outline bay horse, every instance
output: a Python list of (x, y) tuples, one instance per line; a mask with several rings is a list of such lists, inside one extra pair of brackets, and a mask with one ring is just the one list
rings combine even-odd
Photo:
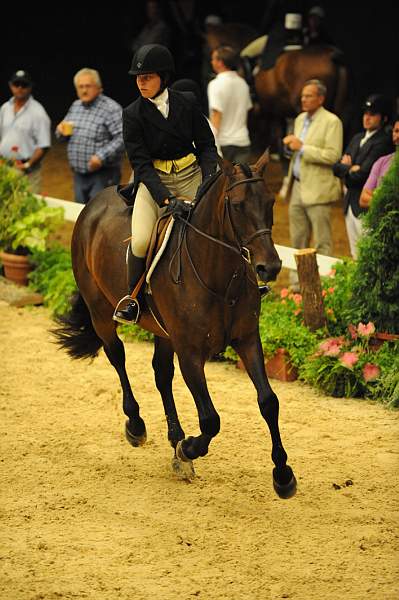
[(275, 66), (269, 69), (260, 69), (256, 74), (254, 80), (255, 89), (258, 106), (252, 118), (252, 130), (255, 136), (262, 138), (262, 146), (267, 142), (279, 147), (286, 132), (286, 125), (287, 119), (294, 119), (301, 111), (301, 91), (306, 81), (312, 79), (319, 79), (327, 86), (327, 93), (325, 107), (341, 117), (345, 123), (349, 96), (349, 72), (347, 67), (343, 62), (340, 52), (332, 46), (315, 46), (306, 47), (299, 50), (285, 51), (278, 57)]
[[(188, 220), (176, 219), (169, 242), (150, 279), (151, 301), (156, 310), (157, 318), (148, 310), (142, 311), (139, 326), (154, 333), (153, 369), (167, 419), (168, 437), (174, 451), (172, 467), (181, 478), (194, 478), (193, 460), (206, 455), (211, 441), (219, 432), (220, 420), (209, 393), (204, 372), (205, 361), (223, 351), (229, 343), (240, 356), (257, 391), (259, 409), (269, 428), (272, 442), (273, 480), (274, 489), (281, 498), (289, 498), (296, 493), (296, 481), (281, 440), (278, 422), (279, 402), (267, 379), (259, 331), (260, 296), (256, 276), (265, 281), (274, 280), (282, 266), (272, 240), (273, 198), (267, 191), (265, 173), (267, 158), (265, 153), (253, 166), (232, 164), (225, 161), (206, 192), (195, 205)], [(101, 347), (118, 374), (123, 393), (123, 410), (128, 418), (125, 425), (126, 438), (134, 446), (142, 445), (146, 439), (146, 428), (126, 372), (124, 346), (117, 333), (117, 326), (112, 316), (119, 298), (125, 294), (126, 285), (125, 260), (126, 249), (122, 241), (130, 236), (130, 211), (114, 186), (104, 189), (86, 205), (80, 214), (74, 228), (71, 245), (73, 270), (78, 289), (69, 313), (62, 318), (54, 331), (60, 344), (73, 358), (88, 358), (96, 356)], [(177, 354), (182, 375), (192, 395), (198, 412), (200, 435), (186, 437), (178, 417), (172, 391), (174, 371), (173, 354)]]

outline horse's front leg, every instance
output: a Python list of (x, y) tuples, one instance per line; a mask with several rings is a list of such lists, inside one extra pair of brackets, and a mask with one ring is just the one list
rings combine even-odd
[(278, 422), (279, 410), (279, 402), (269, 383), (266, 373), (264, 363), (264, 358), (260, 338), (258, 333), (257, 333), (243, 340), (235, 341), (232, 345), (241, 358), (252, 381), (257, 391), (260, 411), (268, 426), (270, 431), (272, 443), (272, 459), (275, 466), (273, 470), (273, 483), (276, 493), (282, 498), (290, 498), (296, 493), (296, 480), (291, 468), (287, 463), (287, 455), (281, 440)]
[(174, 365), (173, 363), (174, 351), (170, 340), (155, 336), (154, 341), (154, 352), (152, 364), (154, 370), (156, 386), (161, 395), (168, 426), (168, 438), (174, 450), (174, 456), (172, 460), (172, 469), (181, 479), (192, 479), (195, 475), (194, 469), (191, 460), (183, 461), (177, 454), (176, 449), (179, 442), (184, 439), (185, 435), (179, 420), (172, 391), (172, 383), (174, 375)]
[(216, 411), (209, 394), (206, 382), (204, 370), (205, 359), (199, 356), (194, 349), (187, 346), (181, 351), (177, 350), (181, 372), (184, 379), (194, 399), (198, 411), (199, 423), (201, 434), (195, 437), (191, 436), (180, 442), (177, 447), (177, 454), (183, 460), (193, 460), (201, 456), (205, 456), (208, 452), (209, 445), (213, 437), (217, 435), (220, 429), (220, 418)]

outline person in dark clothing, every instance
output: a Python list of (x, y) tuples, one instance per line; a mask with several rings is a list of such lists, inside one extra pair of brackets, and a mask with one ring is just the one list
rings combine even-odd
[(373, 164), (380, 157), (392, 151), (392, 142), (384, 128), (389, 119), (390, 113), (389, 101), (380, 94), (372, 94), (366, 100), (363, 106), (363, 132), (355, 134), (348, 145), (341, 160), (333, 165), (334, 176), (341, 178), (346, 189), (344, 204), (345, 221), (352, 257), (357, 258), (357, 242), (362, 233), (362, 224), (360, 215), (367, 210), (360, 207), (359, 200), (363, 187), (368, 177)]
[[(202, 181), (217, 171), (217, 152), (212, 131), (193, 94), (167, 88), (174, 66), (173, 56), (166, 47), (156, 44), (142, 46), (134, 55), (130, 74), (134, 75), (141, 95), (123, 111), (123, 135), (126, 151), (134, 172), (134, 186), (137, 191), (132, 216), (132, 238), (128, 255), (128, 286), (130, 294), (134, 291), (145, 269), (145, 259), (154, 226), (157, 220), (166, 210), (177, 216), (185, 216), (190, 209), (190, 204), (180, 200), (175, 196), (183, 196), (193, 200)], [(129, 298), (125, 309), (119, 309), (120, 301), (115, 311), (114, 320), (126, 322), (138, 321), (139, 307), (137, 299)]]

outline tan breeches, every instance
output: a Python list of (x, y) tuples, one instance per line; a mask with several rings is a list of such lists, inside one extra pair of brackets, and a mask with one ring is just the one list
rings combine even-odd
[[(132, 236), (131, 245), (133, 255), (137, 257), (145, 257), (150, 243), (152, 231), (157, 220), (165, 212), (166, 207), (160, 208), (153, 199), (147, 187), (140, 182), (135, 200), (132, 216)], [(178, 173), (172, 173), (168, 174), (157, 171), (162, 181), (172, 194), (179, 198), (193, 200), (202, 179), (201, 170), (198, 165), (195, 163)]]

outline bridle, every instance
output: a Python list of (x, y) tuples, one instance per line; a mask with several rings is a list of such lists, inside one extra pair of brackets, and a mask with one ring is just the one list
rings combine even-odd
[[(251, 258), (250, 251), (247, 245), (258, 237), (265, 235), (271, 235), (272, 231), (270, 227), (257, 230), (245, 240), (241, 240), (234, 226), (231, 214), (231, 206), (239, 203), (233, 201), (227, 193), (239, 185), (257, 183), (264, 180), (260, 177), (249, 177), (234, 182), (225, 189), (224, 206), (234, 238), (235, 245), (223, 241), (202, 231), (196, 227), (188, 220), (178, 215), (178, 219), (183, 225), (183, 227), (177, 249), (172, 258), (169, 266), (169, 270), (175, 283), (181, 283), (180, 275), (181, 271), (181, 248), (183, 243), (191, 266), (199, 282), (208, 292), (232, 306), (236, 303), (237, 299), (228, 298), (230, 288), (232, 281), (239, 279), (239, 274), (237, 270), (233, 274), (232, 280), (229, 285), (224, 296), (209, 288), (203, 280), (194, 264), (187, 245), (186, 226), (199, 235), (233, 252), (246, 262), (243, 263), (251, 264)], [(176, 255), (178, 259), (177, 278), (174, 278), (171, 272), (171, 268), (173, 261)], [(243, 270), (241, 277), (246, 270), (246, 269)], [(257, 285), (256, 280), (253, 284)]]
[(271, 228), (265, 228), (256, 231), (245, 240), (241, 240), (234, 227), (231, 215), (231, 204), (235, 205), (227, 193), (241, 184), (263, 182), (262, 177), (250, 177), (232, 183), (225, 191), (224, 203), (229, 220), (230, 226), (234, 234), (236, 245), (229, 244), (196, 228), (191, 222), (181, 217), (178, 218), (187, 226), (198, 234), (220, 245), (229, 249), (235, 253), (240, 255), (246, 262), (250, 263), (250, 252), (247, 245), (255, 239), (263, 235), (271, 235), (272, 231)]

